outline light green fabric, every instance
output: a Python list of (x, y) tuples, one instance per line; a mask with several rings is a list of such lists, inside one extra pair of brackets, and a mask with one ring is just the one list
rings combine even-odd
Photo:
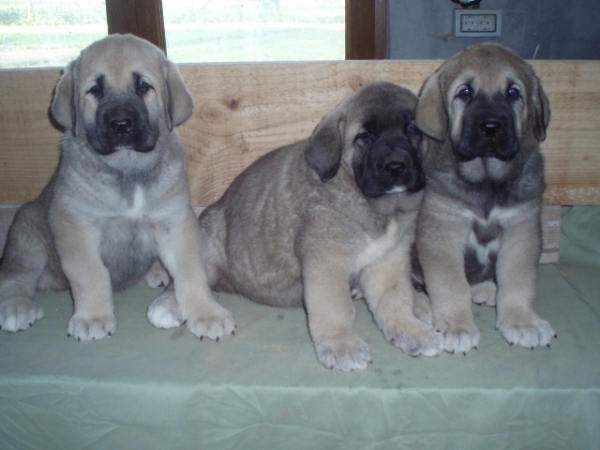
[(174, 330), (156, 330), (145, 320), (145, 308), (159, 292), (141, 285), (115, 296), (117, 331), (112, 338), (90, 343), (78, 343), (65, 335), (72, 307), (68, 293), (40, 293), (36, 299), (45, 307), (45, 317), (29, 330), (15, 334), (0, 332), (0, 449), (142, 448), (147, 449), (537, 449), (596, 449), (600, 447), (600, 224), (600, 208), (580, 207), (564, 209), (560, 264), (540, 266), (536, 310), (551, 323), (559, 335), (550, 348), (531, 350), (509, 346), (494, 329), (495, 310), (474, 305), (475, 318), (482, 334), (479, 349), (465, 356), (444, 354), (435, 358), (411, 358), (387, 343), (362, 302), (357, 303), (356, 331), (371, 345), (374, 363), (364, 372), (346, 374), (325, 369), (317, 362), (307, 329), (305, 313), (300, 309), (279, 309), (258, 305), (238, 297), (219, 294), (219, 302), (233, 312), (238, 326), (235, 336), (217, 342), (196, 340), (184, 327)]

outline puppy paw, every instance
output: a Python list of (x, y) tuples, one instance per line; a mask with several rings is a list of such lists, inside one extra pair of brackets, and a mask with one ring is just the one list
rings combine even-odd
[(168, 273), (159, 261), (155, 261), (149, 270), (145, 275), (144, 280), (147, 285), (152, 288), (167, 287), (170, 283), (170, 277)]
[(44, 310), (40, 305), (25, 297), (17, 297), (2, 301), (0, 304), (0, 329), (10, 332), (15, 332), (27, 329), (33, 325), (33, 323), (40, 319), (44, 316)]
[(147, 310), (147, 318), (152, 325), (158, 328), (165, 329), (176, 328), (182, 325), (184, 322), (179, 305), (176, 300), (174, 293), (171, 291), (165, 291), (150, 304)]
[(496, 306), (496, 295), (497, 287), (495, 283), (491, 281), (485, 281), (471, 286), (471, 296), (472, 300), (475, 304), (489, 306)]
[(516, 344), (526, 348), (532, 349), (539, 346), (550, 346), (551, 339), (557, 336), (550, 323), (542, 319), (534, 311), (527, 311), (516, 314), (511, 314), (511, 317), (506, 317), (498, 320), (497, 324), (497, 328), (505, 339), (511, 346)]
[(467, 352), (473, 348), (477, 348), (480, 340), (480, 333), (474, 322), (470, 319), (463, 318), (462, 320), (448, 321), (450, 320), (439, 320), (434, 324), (434, 328), (443, 334), (444, 338), (444, 350), (453, 354), (461, 353), (466, 355)]
[(356, 370), (366, 370), (372, 361), (370, 347), (359, 337), (353, 331), (336, 337), (331, 337), (315, 340), (314, 344), (318, 360), (324, 366), (329, 369), (336, 369), (344, 372), (348, 372)]
[(110, 337), (116, 331), (116, 320), (114, 314), (109, 314), (101, 316), (89, 317), (75, 314), (70, 318), (68, 325), (68, 336), (73, 337), (79, 341), (90, 341), (102, 339), (107, 336)]
[(436, 331), (429, 325), (416, 319), (402, 329), (396, 330), (392, 332), (384, 332), (387, 339), (397, 347), (401, 348), (405, 353), (413, 357), (422, 356), (426, 356), (431, 357), (439, 355), (444, 349), (444, 337), (441, 333)]
[(191, 318), (186, 318), (186, 323), (187, 327), (195, 336), (201, 340), (205, 337), (218, 341), (222, 336), (234, 334), (236, 326), (232, 313), (228, 310), (217, 305), (210, 314), (204, 314), (200, 316)]

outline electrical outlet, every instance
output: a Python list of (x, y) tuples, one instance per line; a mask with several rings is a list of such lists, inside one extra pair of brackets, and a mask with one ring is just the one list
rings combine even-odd
[(458, 37), (497, 37), (501, 35), (501, 23), (502, 19), (501, 10), (487, 9), (454, 9), (454, 35)]

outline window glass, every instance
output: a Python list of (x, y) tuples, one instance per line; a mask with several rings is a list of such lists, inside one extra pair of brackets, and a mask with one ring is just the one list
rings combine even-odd
[(94, 41), (107, 35), (106, 7), (104, 0), (0, 0), (0, 68), (52, 66), (65, 66), (68, 62), (77, 57), (82, 49)]
[(343, 60), (345, 56), (345, 0), (163, 0), (163, 9), (168, 57), (178, 63), (202, 62), (319, 60)]

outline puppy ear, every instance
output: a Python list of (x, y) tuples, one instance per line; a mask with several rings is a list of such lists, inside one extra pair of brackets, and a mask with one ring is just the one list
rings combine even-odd
[(437, 72), (428, 78), (420, 93), (419, 99), (416, 110), (416, 117), (415, 121), (417, 126), (423, 133), (432, 138), (441, 141), (445, 140), (448, 130), (448, 116), (442, 80), (442, 76)]
[(76, 99), (74, 75), (74, 69), (75, 61), (72, 61), (65, 69), (55, 88), (54, 98), (51, 105), (51, 113), (55, 120), (66, 130), (73, 130), (75, 133), (76, 123)]
[(184, 122), (192, 115), (194, 107), (194, 101), (189, 91), (186, 86), (177, 66), (169, 60), (166, 60), (167, 71), (166, 78), (166, 97), (165, 102), (167, 125), (170, 130)]
[(532, 78), (535, 80), (533, 93), (530, 99), (530, 109), (534, 115), (536, 136), (539, 141), (544, 141), (546, 137), (546, 131), (550, 121), (551, 114), (550, 107), (550, 103), (543, 89), (539, 79), (534, 73)]
[(344, 115), (341, 110), (336, 109), (325, 116), (315, 129), (309, 141), (309, 144), (305, 154), (306, 161), (311, 168), (316, 171), (322, 182), (328, 181), (335, 176), (340, 166), (343, 147)]

